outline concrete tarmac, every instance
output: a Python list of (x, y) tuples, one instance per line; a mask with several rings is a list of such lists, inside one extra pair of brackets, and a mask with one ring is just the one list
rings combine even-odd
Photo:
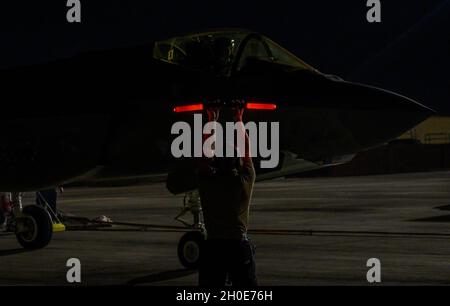
[[(450, 285), (450, 171), (361, 177), (282, 179), (256, 184), (251, 211), (251, 229), (259, 231), (251, 236), (256, 246), (257, 272), (260, 285), (367, 285), (366, 274), (369, 269), (366, 265), (368, 258), (378, 258), (381, 262), (381, 285)], [(66, 261), (70, 258), (81, 259), (82, 285), (197, 285), (197, 273), (183, 269), (177, 258), (176, 247), (183, 232), (162, 230), (146, 230), (130, 227), (113, 227), (107, 229), (56, 233), (52, 242), (47, 248), (35, 251), (23, 251), (12, 234), (0, 233), (0, 285), (66, 285)], [(68, 188), (59, 200), (62, 211), (89, 218), (105, 215), (116, 221), (168, 225), (180, 225), (173, 219), (182, 206), (182, 196), (173, 196), (161, 185), (112, 188)], [(33, 203), (33, 195), (28, 193), (24, 201)]]

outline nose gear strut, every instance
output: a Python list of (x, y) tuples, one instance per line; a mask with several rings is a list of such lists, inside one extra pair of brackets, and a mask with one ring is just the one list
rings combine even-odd
[[(179, 221), (185, 226), (194, 230), (184, 234), (181, 238), (178, 245), (177, 251), (180, 262), (185, 267), (191, 269), (197, 269), (199, 266), (201, 245), (206, 237), (206, 231), (204, 226), (203, 219), (200, 196), (198, 190), (187, 192), (183, 200), (183, 207), (180, 213), (175, 218), (175, 220)], [(182, 218), (184, 216), (190, 212), (194, 221), (191, 223)]]
[[(204, 231), (203, 216), (202, 212), (200, 196), (198, 190), (187, 192), (183, 200), (183, 207), (181, 211), (174, 219), (181, 223), (186, 227), (199, 230)], [(191, 223), (182, 218), (189, 213), (191, 213), (194, 222)]]

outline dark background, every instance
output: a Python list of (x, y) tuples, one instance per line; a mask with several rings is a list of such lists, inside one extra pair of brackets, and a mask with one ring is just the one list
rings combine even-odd
[(16, 2), (10, 1), (1, 1), (0, 8), (0, 68), (42, 62), (73, 55), (83, 51), (138, 45), (187, 32), (219, 27), (242, 27), (257, 31), (270, 37), (322, 72), (335, 74), (349, 80), (372, 84), (404, 94), (434, 108), (443, 114), (450, 114), (450, 0), (382, 0), (382, 23), (369, 24), (366, 19), (366, 0), (336, 1), (238, 1), (138, 1), (82, 0), (82, 24), (69, 24), (66, 20), (66, 0)]

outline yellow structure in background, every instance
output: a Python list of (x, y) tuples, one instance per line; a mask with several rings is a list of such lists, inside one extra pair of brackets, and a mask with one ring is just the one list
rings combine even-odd
[(420, 141), (420, 143), (425, 144), (450, 144), (450, 116), (434, 116), (429, 118), (414, 128), (399, 137), (399, 139), (412, 139)]

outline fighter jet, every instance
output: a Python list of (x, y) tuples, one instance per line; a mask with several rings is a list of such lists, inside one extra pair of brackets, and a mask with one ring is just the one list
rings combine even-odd
[[(167, 182), (167, 187), (175, 193), (192, 191), (196, 187), (175, 185), (178, 162), (170, 154), (172, 123), (182, 120), (189, 121), (193, 114), (202, 112), (212, 103), (221, 101), (223, 107), (233, 106), (234, 101), (243, 101), (246, 122), (280, 122), (280, 163), (274, 169), (257, 169), (258, 180), (273, 178), (349, 161), (356, 153), (384, 144), (417, 125), (432, 114), (432, 110), (404, 96), (375, 87), (346, 81), (336, 76), (323, 73), (312, 67), (265, 36), (248, 30), (230, 29), (191, 34), (132, 48), (93, 52), (49, 63), (11, 69), (0, 72), (0, 85), (2, 96), (2, 117), (0, 121), (0, 190), (7, 192), (22, 192), (69, 184), (100, 185), (106, 186), (144, 183)], [(24, 210), (16, 209), (16, 235), (24, 248), (43, 248), (51, 241), (50, 219), (38, 208)], [(180, 257), (186, 266), (195, 264), (195, 258), (188, 259)], [(29, 235), (33, 231), (45, 234)], [(24, 222), (28, 218), (35, 222)]]

